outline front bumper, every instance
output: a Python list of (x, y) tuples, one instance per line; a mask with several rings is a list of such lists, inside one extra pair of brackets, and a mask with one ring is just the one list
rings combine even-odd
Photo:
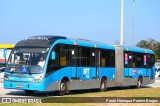
[(45, 91), (44, 85), (44, 81), (36, 83), (37, 82), (16, 82), (5, 80), (4, 80), (3, 84), (4, 82), (4, 88), (7, 89), (12, 89), (27, 90), (41, 91)]

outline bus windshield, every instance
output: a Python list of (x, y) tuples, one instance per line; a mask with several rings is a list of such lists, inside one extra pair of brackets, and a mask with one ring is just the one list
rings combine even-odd
[(9, 72), (15, 73), (13, 72), (20, 73), (30, 73), (28, 74), (37, 73), (41, 73), (43, 72), (43, 68), (45, 64), (45, 60), (48, 52), (49, 50), (49, 48), (30, 48), (32, 47), (28, 48), (16, 47), (11, 53), (6, 66), (6, 71)]

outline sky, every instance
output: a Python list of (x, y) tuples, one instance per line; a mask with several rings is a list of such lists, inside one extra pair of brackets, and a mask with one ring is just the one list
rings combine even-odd
[[(117, 44), (120, 40), (120, 0), (0, 0), (0, 43), (12, 43), (14, 44), (23, 39), (25, 39), (31, 36), (42, 35), (54, 35), (65, 36), (69, 38), (77, 38), (86, 39), (97, 42), (102, 42), (108, 44)], [(160, 0), (136, 0), (135, 3), (135, 31), (134, 29), (135, 37), (135, 44), (141, 40), (145, 40), (149, 38), (156, 39), (154, 40), (160, 41)], [(132, 0), (124, 0), (124, 45), (132, 45)]]

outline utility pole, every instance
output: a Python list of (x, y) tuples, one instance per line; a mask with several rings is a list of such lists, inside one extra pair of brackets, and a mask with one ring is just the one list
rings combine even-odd
[(132, 7), (133, 11), (132, 9), (132, 46), (134, 46), (134, 12), (135, 0), (133, 0)]
[(124, 34), (124, 0), (121, 0), (121, 8), (120, 6), (121, 10), (121, 15), (120, 19), (121, 17), (120, 22), (120, 45), (123, 45), (124, 40), (123, 42)]

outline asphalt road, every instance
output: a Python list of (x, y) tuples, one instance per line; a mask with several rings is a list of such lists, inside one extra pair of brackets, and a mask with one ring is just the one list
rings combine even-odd
[[(7, 89), (5, 89), (3, 88), (3, 84), (0, 80), (0, 97), (30, 97), (29, 95), (25, 95), (27, 94), (22, 90)], [(38, 92), (36, 93), (35, 93), (34, 97), (41, 97), (39, 96), (44, 97), (51, 96), (55, 96), (53, 92), (51, 93), (52, 92), (48, 93), (42, 92)], [(160, 80), (156, 80), (155, 83), (144, 86), (143, 87), (143, 88), (147, 88), (151, 87), (155, 88), (160, 87)]]

